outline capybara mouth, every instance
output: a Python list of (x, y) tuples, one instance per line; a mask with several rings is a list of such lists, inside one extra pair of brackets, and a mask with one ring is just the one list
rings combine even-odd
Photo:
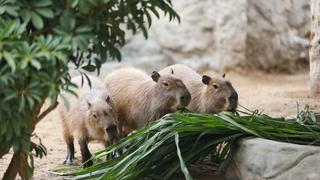
[(236, 112), (236, 108), (231, 108), (233, 109), (227, 109), (227, 111), (232, 112)]
[(185, 110), (185, 107), (178, 107), (177, 110)]
[(185, 105), (181, 105), (177, 107), (176, 110), (183, 110), (187, 107)]
[[(129, 147), (130, 146), (125, 146), (123, 147), (122, 147), (118, 149), (117, 148), (114, 152), (113, 150), (111, 157), (113, 158), (116, 158), (120, 156), (126, 152)], [(125, 136), (126, 137), (131, 135), (137, 131), (135, 130), (133, 130), (133, 131)], [(113, 142), (114, 144), (118, 139)]]
[(237, 103), (234, 104), (229, 106), (227, 110), (227, 111), (234, 112), (236, 111), (237, 107)]
[(113, 143), (117, 141), (118, 139), (118, 133), (113, 131), (109, 132), (108, 130), (107, 133), (109, 137), (110, 142)]

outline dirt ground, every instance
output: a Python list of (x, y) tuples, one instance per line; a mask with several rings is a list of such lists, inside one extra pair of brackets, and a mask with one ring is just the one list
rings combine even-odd
[[(239, 104), (250, 109), (256, 109), (263, 110), (263, 112), (273, 116), (291, 116), (295, 114), (297, 109), (297, 103), (302, 107), (308, 103), (315, 111), (320, 111), (320, 104), (319, 100), (310, 98), (308, 90), (308, 72), (292, 75), (270, 74), (266, 74), (259, 72), (251, 72), (249, 73), (231, 73), (227, 74), (227, 79), (231, 80), (239, 95)], [(61, 179), (63, 178), (48, 173), (47, 171), (56, 167), (62, 163), (66, 154), (66, 146), (62, 140), (60, 123), (58, 117), (53, 113), (52, 113), (39, 123), (36, 129), (36, 134), (42, 139), (42, 143), (46, 146), (48, 152), (47, 156), (41, 159), (36, 159), (35, 162), (36, 165), (34, 175), (34, 179)], [(9, 163), (12, 153), (0, 159), (0, 177), (2, 177), (6, 167)], [(95, 144), (91, 144), (89, 149), (93, 152), (103, 148), (102, 146)], [(78, 145), (76, 143), (76, 155), (77, 159), (80, 159), (80, 153)]]

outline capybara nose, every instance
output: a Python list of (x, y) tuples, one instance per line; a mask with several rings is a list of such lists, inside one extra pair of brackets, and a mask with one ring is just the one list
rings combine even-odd
[(237, 101), (238, 99), (238, 94), (236, 92), (232, 93), (229, 97), (229, 101)]
[(189, 103), (191, 99), (191, 98), (190, 94), (186, 94), (186, 95), (180, 97), (180, 101), (182, 105), (187, 106)]
[(109, 125), (106, 129), (107, 133), (114, 134), (117, 132), (117, 126), (114, 124)]
[(229, 103), (228, 111), (235, 111), (237, 109), (238, 103), (238, 94), (235, 92), (231, 94), (232, 95), (228, 97)]

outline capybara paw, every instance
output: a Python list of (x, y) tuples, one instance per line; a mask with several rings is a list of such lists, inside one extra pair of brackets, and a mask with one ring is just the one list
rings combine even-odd
[(63, 164), (72, 165), (76, 164), (75, 163), (75, 159), (73, 158), (66, 158), (68, 159), (64, 160)]
[(83, 165), (84, 167), (85, 168), (89, 167), (93, 165), (93, 162), (90, 160), (88, 161)]
[(112, 158), (116, 158), (120, 156), (126, 152), (128, 148), (127, 147), (123, 147), (121, 148), (116, 150), (112, 152), (111, 157)]

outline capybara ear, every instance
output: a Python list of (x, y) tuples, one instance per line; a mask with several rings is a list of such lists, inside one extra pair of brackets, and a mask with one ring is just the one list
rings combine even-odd
[(171, 70), (171, 74), (174, 74), (174, 71), (172, 67)]
[(88, 109), (90, 109), (92, 105), (89, 101), (87, 101)]
[(226, 74), (224, 72), (222, 75), (222, 78), (225, 78)]
[(207, 85), (208, 85), (211, 79), (209, 76), (205, 75), (203, 75), (202, 78), (202, 82)]
[(105, 100), (108, 104), (110, 101), (110, 96), (107, 96), (106, 100)]
[(158, 72), (154, 71), (153, 71), (151, 76), (153, 80), (153, 81), (158, 82), (159, 78), (160, 78), (160, 74)]

